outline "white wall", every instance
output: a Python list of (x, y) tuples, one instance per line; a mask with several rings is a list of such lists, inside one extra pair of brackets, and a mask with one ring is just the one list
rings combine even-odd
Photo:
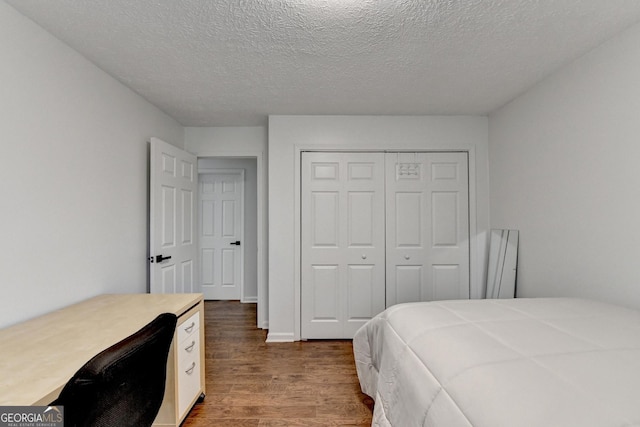
[(207, 154), (213, 151), (216, 153), (221, 152), (225, 153), (262, 152), (266, 154), (267, 148), (267, 131), (266, 127), (258, 126), (251, 126), (247, 127), (185, 127), (185, 149), (188, 151), (197, 155), (201, 153)]
[(148, 138), (154, 135), (182, 147), (183, 127), (100, 70), (77, 53), (22, 16), (4, 2), (0, 2), (0, 148), (2, 163), (0, 170), (0, 289), (0, 328), (101, 293), (146, 292)]
[(258, 327), (268, 328), (268, 306), (267, 302), (268, 294), (267, 271), (267, 249), (268, 241), (266, 228), (267, 224), (267, 207), (268, 201), (266, 197), (267, 191), (267, 127), (185, 127), (185, 149), (201, 157), (215, 156), (222, 157), (256, 157), (257, 165), (257, 207), (258, 211), (257, 226), (257, 244), (258, 248), (257, 263), (257, 282), (258, 286), (257, 295), (258, 299), (257, 320)]
[(241, 248), (244, 254), (244, 277), (243, 292), (241, 298), (242, 302), (257, 302), (258, 291), (257, 290), (257, 246), (258, 248), (257, 229), (257, 163), (255, 158), (250, 159), (244, 158), (205, 158), (198, 158), (198, 170), (215, 168), (228, 169), (244, 169), (245, 173), (243, 206), (244, 208), (244, 222), (243, 239), (241, 243)]
[(484, 291), (485, 240), (488, 223), (488, 125), (486, 117), (458, 117), (454, 116), (432, 117), (352, 116), (270, 116), (269, 121), (269, 290), (269, 330), (268, 341), (290, 341), (299, 338), (299, 254), (297, 245), (299, 241), (299, 208), (296, 204), (299, 187), (299, 164), (296, 157), (300, 149), (324, 148), (339, 149), (372, 149), (376, 150), (393, 149), (421, 150), (432, 149), (470, 149), (474, 161), (471, 167), (471, 187), (476, 196), (477, 203), (471, 207), (477, 219), (475, 226), (476, 234), (472, 236), (471, 245), (479, 255), (472, 260), (472, 295), (478, 298)]
[(490, 116), (490, 139), (491, 227), (496, 228), (520, 229), (518, 295), (522, 297), (555, 296), (582, 296), (611, 301), (640, 308), (640, 25), (636, 25), (548, 78), (526, 93)]

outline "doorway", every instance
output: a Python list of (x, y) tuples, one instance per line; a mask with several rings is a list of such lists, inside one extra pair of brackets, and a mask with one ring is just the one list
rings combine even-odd
[[(246, 303), (258, 303), (258, 207), (257, 158), (219, 157), (198, 157), (199, 189), (199, 213), (198, 226), (200, 239), (199, 250), (200, 279), (205, 299), (237, 299)], [(203, 196), (203, 193), (212, 192), (215, 185), (221, 197), (210, 194)], [(242, 221), (238, 216), (240, 204), (244, 213)], [(236, 193), (242, 187), (241, 196)]]
[(244, 217), (244, 193), (245, 169), (200, 168), (198, 180), (198, 251), (200, 255), (200, 283), (205, 300), (242, 300), (244, 279), (244, 254), (243, 247), (245, 222)]

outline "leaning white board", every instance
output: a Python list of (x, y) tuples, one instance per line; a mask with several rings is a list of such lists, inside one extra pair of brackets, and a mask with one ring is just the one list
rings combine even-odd
[(518, 242), (519, 234), (518, 230), (494, 229), (491, 231), (489, 260), (487, 282), (487, 289), (486, 298), (490, 299), (503, 298), (514, 298), (516, 289), (517, 263)]

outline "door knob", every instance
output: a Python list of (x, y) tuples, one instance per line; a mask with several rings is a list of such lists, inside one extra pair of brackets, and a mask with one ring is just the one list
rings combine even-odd
[(241, 242), (239, 241), (234, 241), (236, 242), (231, 242), (230, 245), (235, 245), (240, 246), (241, 244)]
[[(155, 262), (158, 263), (159, 263), (172, 258), (171, 256), (166, 256), (166, 257), (162, 255), (157, 255), (155, 258)], [(149, 261), (154, 262), (154, 258), (152, 256)]]
[(407, 261), (408, 259), (409, 261), (410, 257), (409, 255), (405, 255), (404, 257)]

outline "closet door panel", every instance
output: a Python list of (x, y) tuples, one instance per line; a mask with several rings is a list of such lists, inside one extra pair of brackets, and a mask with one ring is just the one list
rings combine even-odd
[(392, 226), (395, 234), (394, 239), (396, 248), (418, 248), (422, 247), (422, 238), (424, 233), (421, 232), (423, 227), (422, 196), (422, 192), (397, 192), (391, 197), (395, 197), (394, 210), (393, 208), (394, 218)]
[(440, 300), (461, 299), (460, 295), (465, 293), (464, 282), (461, 281), (459, 265), (432, 265), (432, 273), (433, 293), (430, 299), (433, 300)]
[(432, 247), (453, 247), (457, 246), (460, 239), (457, 222), (455, 219), (459, 216), (458, 201), (458, 192), (443, 192), (441, 191), (432, 193), (431, 198), (431, 205)]
[(375, 234), (374, 221), (376, 213), (374, 210), (376, 196), (374, 192), (349, 192), (347, 196), (348, 198), (348, 244), (349, 248), (366, 247), (373, 247), (375, 244)]
[[(355, 331), (369, 319), (385, 308), (384, 184), (384, 155), (379, 153), (302, 153), (302, 189), (301, 314), (301, 335), (302, 339), (321, 338), (352, 338)], [(332, 274), (323, 276), (321, 281), (314, 278), (318, 271), (332, 268)]]
[(315, 321), (326, 322), (337, 322), (339, 318), (339, 304), (340, 300), (339, 283), (339, 274), (337, 265), (313, 265), (311, 269), (312, 273), (309, 283), (313, 297), (313, 308), (312, 317)]
[(339, 232), (339, 192), (328, 192), (316, 191), (311, 194), (310, 222), (313, 224), (311, 245), (315, 248), (338, 248), (339, 244), (338, 240)]
[(395, 286), (393, 290), (395, 294), (394, 299), (397, 303), (401, 303), (419, 301), (423, 299), (424, 289), (425, 284), (423, 282), (423, 267), (420, 265), (395, 265)]
[[(386, 183), (386, 241), (386, 307), (405, 302), (469, 298), (469, 282), (468, 169), (466, 153), (388, 153), (385, 157)], [(420, 270), (420, 275), (408, 273)]]
[(359, 328), (368, 320), (377, 314), (384, 310), (384, 273), (378, 265), (349, 265), (347, 268), (347, 289), (346, 314), (344, 335), (352, 337)]

